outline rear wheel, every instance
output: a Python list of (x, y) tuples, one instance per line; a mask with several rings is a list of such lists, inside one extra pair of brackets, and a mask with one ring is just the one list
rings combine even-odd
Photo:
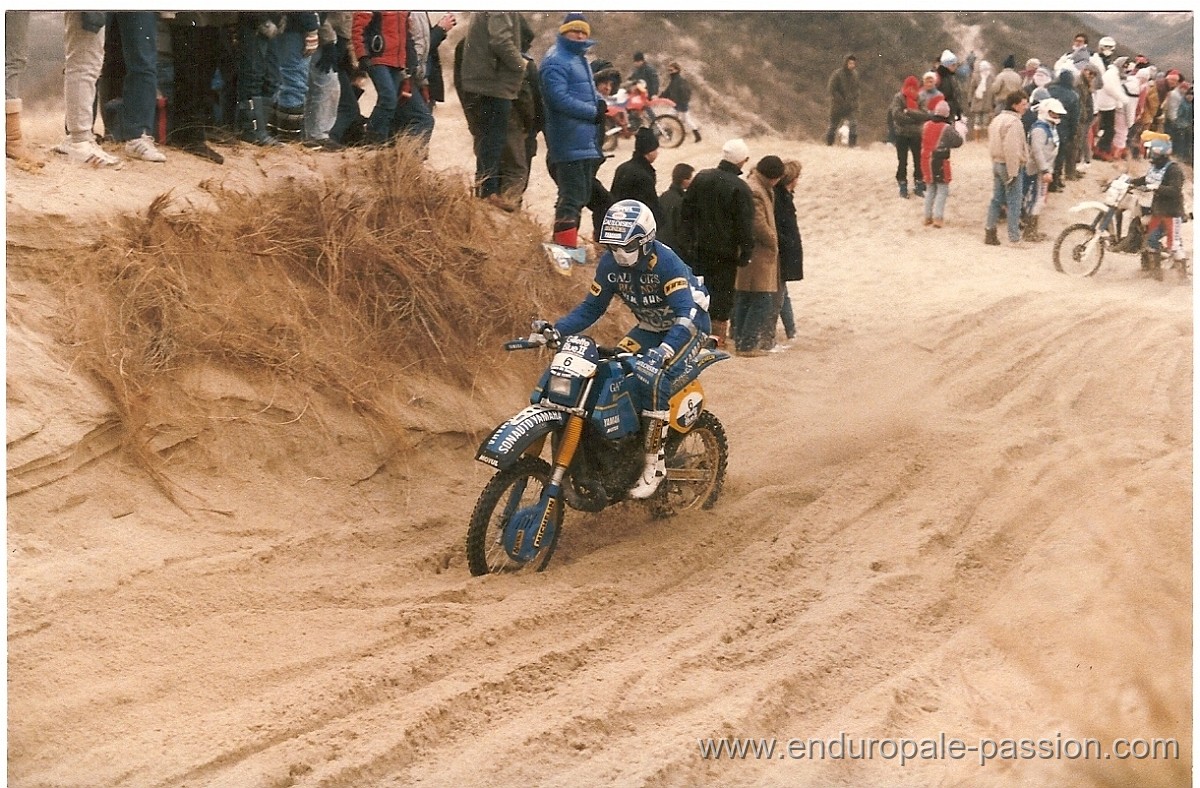
[(670, 431), (664, 448), (666, 460), (667, 476), (653, 496), (645, 502), (655, 516), (662, 517), (672, 516), (684, 511), (711, 508), (719, 497), (725, 478), (728, 454), (727, 438), (722, 425), (715, 415), (705, 410), (687, 434)]
[(665, 115), (655, 119), (655, 131), (662, 147), (671, 148), (679, 147), (683, 142), (685, 134), (683, 124), (676, 116)]
[(555, 529), (553, 537), (527, 562), (518, 562), (509, 556), (503, 544), (504, 531), (514, 514), (538, 503), (549, 480), (551, 469), (547, 461), (532, 457), (524, 457), (508, 468), (495, 474), (480, 494), (470, 520), (466, 541), (467, 560), (472, 575), (543, 570), (553, 554), (562, 525), (562, 505), (555, 506)]
[(1084, 277), (1094, 275), (1100, 268), (1104, 254), (1104, 238), (1096, 238), (1097, 232), (1090, 224), (1078, 223), (1065, 228), (1056, 240), (1053, 250), (1053, 261), (1057, 271), (1071, 275)]

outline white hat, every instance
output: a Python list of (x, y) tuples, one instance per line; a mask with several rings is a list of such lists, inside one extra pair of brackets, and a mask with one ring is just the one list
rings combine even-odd
[(954, 53), (947, 49), (943, 51), (939, 62), (944, 66), (948, 67), (958, 63), (958, 58)]
[(741, 138), (735, 138), (730, 140), (725, 143), (722, 149), (722, 155), (724, 160), (739, 166), (745, 162), (750, 158), (750, 152), (746, 143)]

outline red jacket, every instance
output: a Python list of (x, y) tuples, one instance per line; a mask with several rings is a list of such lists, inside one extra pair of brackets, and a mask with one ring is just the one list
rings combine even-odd
[[(406, 64), (408, 31), (407, 27), (409, 12), (403, 11), (361, 12), (356, 10), (353, 15), (351, 42), (357, 58), (369, 57), (372, 64), (385, 65), (396, 68), (405, 68)], [(367, 51), (364, 35), (375, 12), (381, 15), (380, 33), (383, 40), (383, 52), (374, 54)]]
[[(926, 122), (922, 128), (921, 143), (921, 166), (924, 184), (951, 183), (950, 149), (963, 145), (963, 139), (949, 119), (944, 119), (940, 116), (934, 115), (934, 119)], [(931, 109), (936, 109), (939, 102), (935, 102)], [(935, 151), (938, 152), (935, 162)]]

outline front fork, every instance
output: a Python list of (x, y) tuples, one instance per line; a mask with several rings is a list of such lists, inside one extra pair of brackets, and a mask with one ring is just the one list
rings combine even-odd
[[(574, 413), (568, 417), (553, 463), (551, 477), (532, 515), (537, 524), (532, 541), (523, 547), (524, 539), (523, 534), (518, 534), (528, 523), (524, 516), (510, 519), (509, 527), (514, 531), (505, 537), (505, 544), (510, 556), (522, 562), (530, 560), (547, 541), (553, 539), (559, 509), (562, 505), (562, 493), (564, 480), (581, 440), (585, 424), (584, 417)], [(541, 442), (530, 448), (534, 455), (540, 454)]]

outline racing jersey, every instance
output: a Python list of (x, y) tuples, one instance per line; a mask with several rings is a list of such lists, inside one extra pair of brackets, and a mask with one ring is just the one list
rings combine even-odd
[(596, 274), (587, 295), (579, 305), (555, 324), (555, 328), (564, 335), (579, 333), (594, 324), (606, 311), (614, 295), (618, 295), (635, 316), (639, 328), (664, 335), (661, 341), (671, 347), (674, 357), (697, 331), (710, 332), (711, 324), (707, 311), (708, 293), (687, 264), (669, 247), (653, 240), (651, 251), (630, 267), (619, 266), (611, 252), (604, 252), (597, 263)]

